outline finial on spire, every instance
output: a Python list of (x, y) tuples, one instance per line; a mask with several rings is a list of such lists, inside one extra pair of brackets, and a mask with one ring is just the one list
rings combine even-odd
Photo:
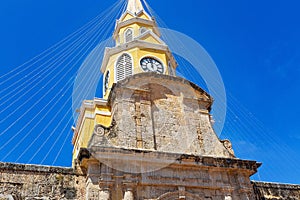
[(140, 0), (128, 0), (127, 9), (127, 11), (132, 12), (130, 13), (136, 14), (144, 10), (143, 6)]

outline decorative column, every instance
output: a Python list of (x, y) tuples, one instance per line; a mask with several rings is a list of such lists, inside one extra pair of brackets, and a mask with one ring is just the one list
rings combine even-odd
[(89, 160), (87, 163), (88, 167), (87, 171), (86, 188), (86, 199), (89, 200), (98, 200), (99, 198), (99, 193), (98, 180), (99, 178), (98, 174), (100, 170), (100, 168), (99, 161), (95, 160)]
[(133, 188), (127, 188), (124, 194), (124, 196), (123, 200), (134, 200)]
[[(123, 182), (124, 193), (124, 197), (123, 200), (134, 200), (134, 191), (136, 187), (136, 185), (137, 185), (135, 181), (131, 180), (129, 181)], [(131, 176), (130, 178), (132, 178)]]
[(254, 200), (254, 196), (252, 195), (253, 191), (251, 188), (241, 188), (239, 191), (240, 195), (240, 199), (243, 200)]
[(224, 199), (225, 200), (232, 200), (232, 199), (231, 195), (226, 195)]
[(185, 200), (186, 198), (186, 196), (185, 187), (178, 187), (179, 195), (179, 200)]
[(232, 196), (234, 189), (233, 187), (228, 186), (224, 188), (223, 187), (222, 191), (224, 195), (224, 200), (232, 200)]
[(142, 131), (141, 110), (141, 103), (139, 98), (137, 101), (136, 99), (135, 107), (136, 117), (135, 115), (136, 125), (136, 147), (139, 148), (143, 148), (143, 142), (144, 144), (143, 140)]
[(99, 200), (110, 200), (111, 196), (111, 188), (112, 184), (110, 183), (104, 182), (100, 182), (99, 187), (100, 185)]
[(99, 200), (110, 200), (111, 198), (111, 189), (114, 184), (114, 183), (112, 179), (112, 174), (102, 174), (101, 177), (99, 184), (100, 189), (99, 196)]

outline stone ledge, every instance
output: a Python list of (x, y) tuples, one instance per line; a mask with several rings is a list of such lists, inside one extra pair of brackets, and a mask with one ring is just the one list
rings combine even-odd
[(204, 90), (196, 84), (188, 80), (181, 77), (172, 76), (161, 74), (160, 74), (153, 72), (144, 72), (146, 73), (141, 73), (135, 74), (124, 79), (115, 84), (116, 86), (114, 87), (122, 87), (126, 86), (127, 83), (131, 81), (129, 80), (136, 79), (142, 79), (146, 78), (153, 79), (164, 79), (172, 81), (179, 82), (184, 84), (189, 85), (196, 90), (200, 91), (203, 95), (204, 93), (212, 102), (212, 97)]
[(151, 162), (151, 158), (153, 162), (159, 162), (159, 160), (174, 160), (174, 164), (183, 164), (202, 166), (206, 167), (225, 168), (251, 170), (254, 174), (261, 165), (262, 164), (255, 161), (244, 160), (233, 158), (224, 158), (216, 157), (202, 156), (187, 154), (182, 154), (163, 152), (147, 150), (137, 149), (129, 149), (110, 147), (93, 147), (89, 149), (81, 149), (80, 153), (84, 155), (79, 155), (79, 161), (81, 162), (84, 158), (88, 159), (94, 154), (105, 156), (106, 155), (123, 155), (118, 157), (121, 159), (128, 159), (128, 158), (140, 160), (142, 158), (147, 162)]
[(8, 163), (0, 162), (0, 172), (5, 170), (6, 171), (25, 171), (29, 172), (46, 173), (53, 173), (64, 174), (75, 175), (79, 175), (79, 174), (75, 172), (73, 168), (61, 167), (44, 166), (40, 165), (19, 164), (13, 163)]
[(108, 102), (110, 105), (113, 98), (113, 94), (116, 89), (120, 88), (125, 89), (127, 84), (136, 79), (147, 80), (156, 80), (158, 84), (159, 84), (161, 80), (166, 80), (183, 84), (184, 85), (190, 86), (201, 94), (206, 96), (208, 98), (206, 99), (198, 99), (200, 100), (207, 103), (207, 108), (210, 112), (212, 105), (214, 101), (213, 97), (204, 90), (194, 83), (190, 81), (180, 77), (166, 75), (153, 72), (144, 72), (146, 73), (141, 73), (135, 74), (124, 79), (118, 82), (119, 83), (114, 83), (111, 89), (111, 93), (110, 93), (108, 98)]
[(258, 182), (253, 181), (252, 182), (253, 189), (257, 199), (271, 200), (280, 199), (299, 200), (300, 198), (300, 185), (287, 184), (279, 183)]
[(260, 182), (252, 181), (253, 186), (259, 188), (277, 189), (294, 190), (299, 190), (300, 193), (300, 185), (294, 184), (278, 183), (264, 182)]

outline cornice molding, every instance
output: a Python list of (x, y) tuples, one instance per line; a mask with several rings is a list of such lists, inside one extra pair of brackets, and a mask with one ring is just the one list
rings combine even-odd
[(165, 51), (170, 57), (171, 53), (167, 45), (163, 44), (157, 44), (151, 43), (144, 41), (135, 39), (131, 42), (123, 44), (119, 46), (111, 48), (106, 48), (105, 51), (101, 68), (100, 69), (100, 70), (103, 74), (106, 70), (108, 63), (110, 57), (116, 54), (120, 53), (129, 49), (137, 48), (144, 49), (151, 49)]

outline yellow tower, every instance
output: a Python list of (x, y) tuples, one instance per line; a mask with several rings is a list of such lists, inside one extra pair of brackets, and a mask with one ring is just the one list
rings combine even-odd
[(177, 64), (171, 52), (168, 47), (160, 38), (160, 33), (157, 25), (155, 21), (145, 10), (140, 0), (128, 0), (127, 9), (117, 21), (113, 35), (115, 42), (115, 47), (105, 49), (102, 65), (100, 69), (103, 74), (103, 99), (96, 98), (93, 100), (84, 101), (81, 107), (79, 117), (75, 128), (72, 142), (74, 146), (73, 153), (73, 164), (78, 155), (81, 148), (86, 148), (93, 134), (95, 125), (100, 125), (107, 128), (111, 126), (113, 120), (112, 119), (111, 106), (108, 101), (111, 90), (116, 83), (132, 75), (140, 73), (155, 72), (161, 74), (175, 76), (175, 72)]
[(104, 75), (103, 90), (104, 99), (108, 99), (113, 84), (128, 77), (138, 73), (151, 72), (155, 72), (168, 75), (175, 75), (177, 64), (168, 47), (160, 38), (160, 33), (155, 21), (144, 9), (140, 0), (128, 0), (126, 12), (123, 13), (119, 20), (117, 20), (113, 36), (116, 44), (115, 47), (106, 49), (101, 69), (101, 71)]

